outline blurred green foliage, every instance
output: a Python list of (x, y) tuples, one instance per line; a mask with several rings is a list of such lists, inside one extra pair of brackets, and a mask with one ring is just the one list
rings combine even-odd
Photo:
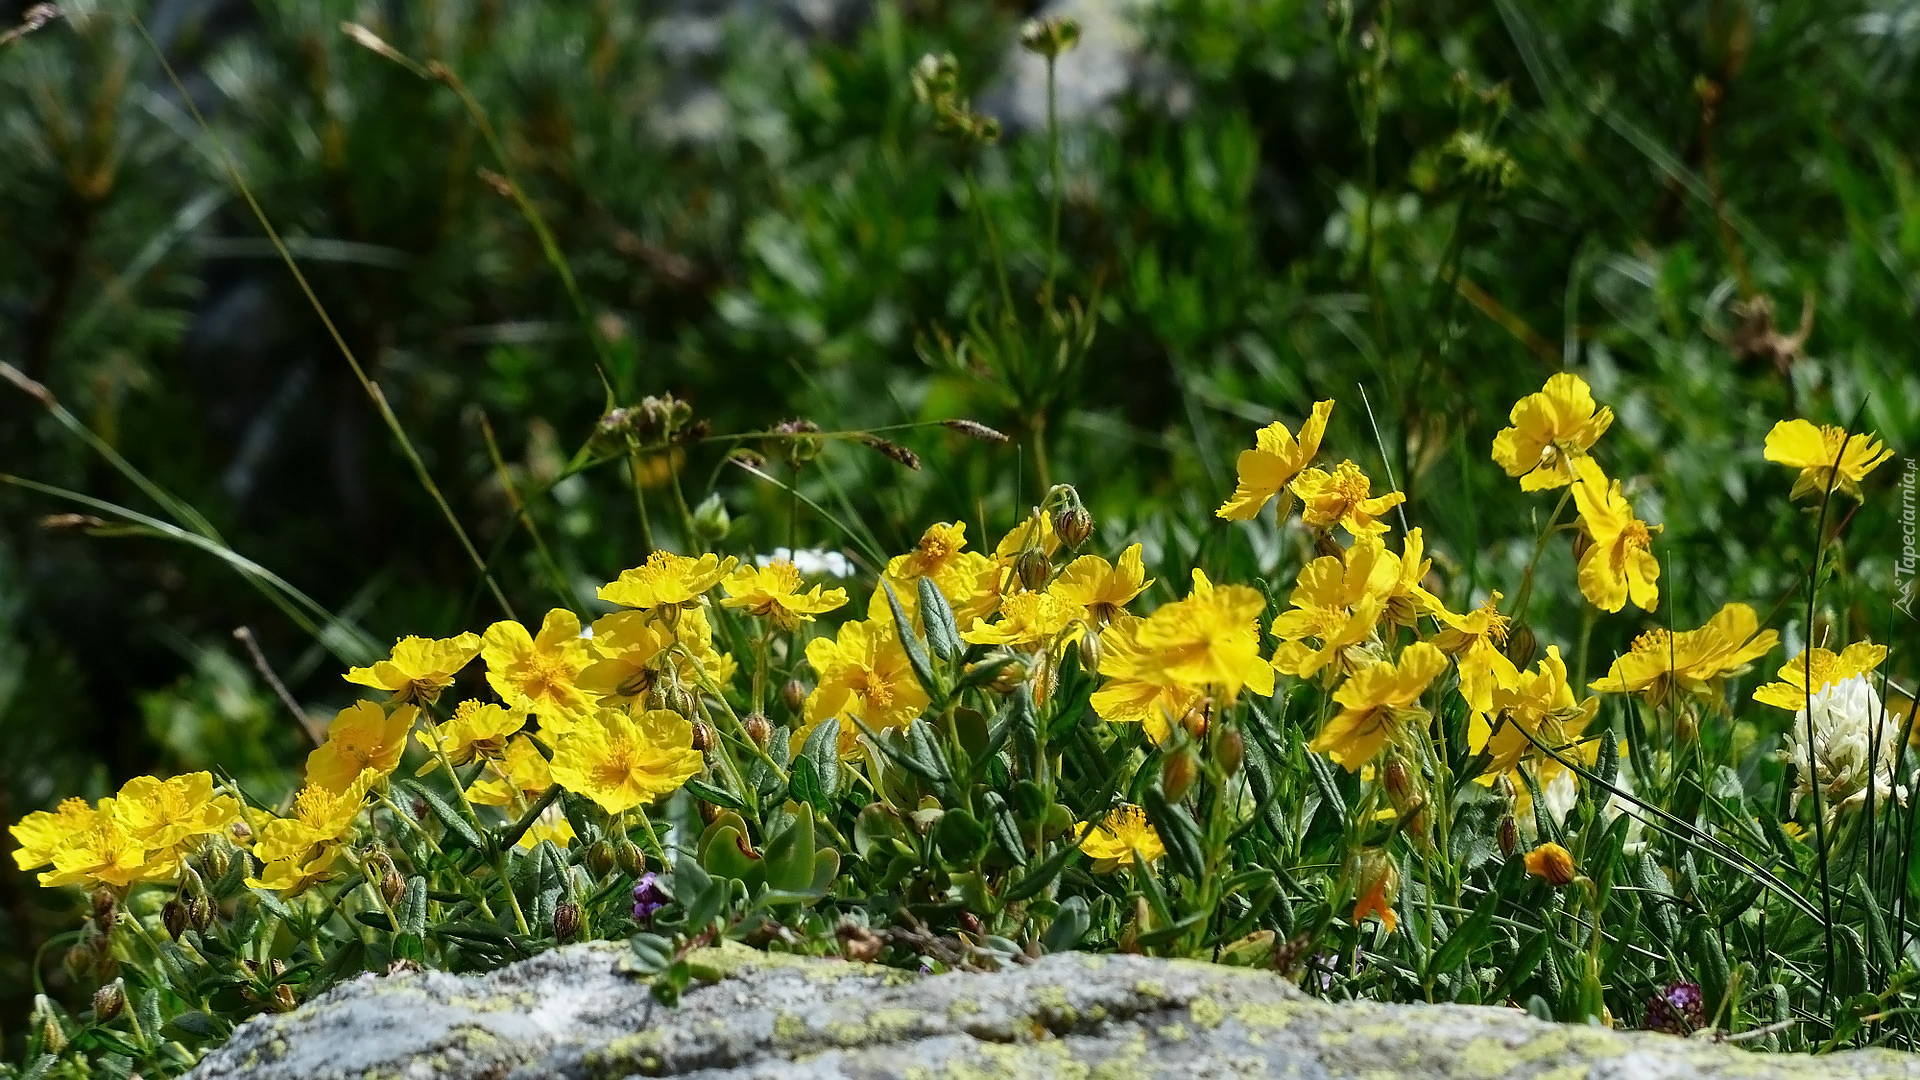
[[(642, 548), (629, 482), (618, 464), (559, 479), (607, 407), (670, 390), (722, 435), (802, 416), (837, 431), (967, 416), (1015, 436), (1002, 446), (934, 426), (892, 433), (925, 461), (917, 473), (848, 440), (800, 470), (768, 469), (868, 535), (865, 546), (778, 488), (725, 466), (725, 444), (688, 445), (676, 473), (688, 504), (717, 492), (731, 513), (730, 550), (789, 544), (903, 551), (927, 520), (962, 518), (997, 536), (1051, 479), (1078, 483), (1111, 546), (1138, 538), (1163, 584), (1193, 565), (1291, 578), (1305, 534), (1212, 522), (1250, 428), (1336, 396), (1335, 440), (1404, 489), (1456, 605), (1519, 579), (1530, 546), (1485, 548), (1487, 538), (1525, 535), (1542, 506), (1490, 478), (1484, 455), (1511, 402), (1563, 367), (1581, 372), (1619, 415), (1608, 448), (1644, 516), (1663, 523), (1665, 622), (1695, 626), (1727, 599), (1747, 599), (1799, 649), (1813, 525), (1777, 509), (1792, 478), (1758, 452), (1773, 420), (1793, 415), (1874, 429), (1899, 452), (1920, 446), (1920, 369), (1911, 358), (1920, 232), (1913, 156), (1920, 21), (1910, 3), (1469, 1), (1410, 6), (1270, 0), (1167, 0), (1137, 8), (1137, 54), (1076, 53), (1088, 81), (1126, 71), (1128, 90), (1060, 125), (1060, 255), (1049, 255), (1053, 151), (1013, 48), (1018, 6), (959, 0), (877, 0), (814, 25), (783, 7), (643, 12), (629, 4), (443, 0), (82, 3), (0, 51), (0, 357), (50, 392), (100, 440), (205, 517), (227, 545), (305, 591), (347, 626), (315, 639), (208, 551), (43, 514), (115, 514), (14, 487), (0, 489), (0, 818), (107, 789), (130, 773), (223, 764), (258, 784), (297, 759), (298, 734), (231, 634), (246, 625), (301, 702), (343, 703), (338, 661), (401, 632), (446, 633), (495, 616), (469, 559), (224, 169), (229, 156), (513, 602), (549, 602), (547, 564), (514, 524), (518, 499), (575, 591), (638, 561)], [(1894, 678), (1912, 685), (1912, 626), (1891, 608), (1898, 468), (1883, 468), (1830, 558), (1843, 568), (1818, 619), (1895, 643)], [(27, 395), (0, 385), (0, 471), (162, 517), (152, 499)], [(36, 978), (63, 979), (41, 946), (80, 899), (41, 891), (8, 866), (0, 877), (0, 1016), (21, 1017)], [(1624, 616), (1583, 624), (1563, 551), (1519, 617), (1593, 675), (1645, 623)], [(933, 130), (909, 75), (928, 52), (955, 54), (963, 91), (1007, 124), (999, 145), (970, 149)], [(1085, 305), (1091, 344), (1000, 363), (973, 346)], [(343, 19), (458, 79), (424, 77), (341, 31)], [(656, 513), (656, 542), (689, 546), (675, 515)]]

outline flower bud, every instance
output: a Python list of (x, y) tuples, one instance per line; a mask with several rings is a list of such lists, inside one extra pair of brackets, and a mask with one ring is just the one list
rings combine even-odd
[(1191, 738), (1197, 741), (1204, 739), (1209, 725), (1210, 699), (1202, 698), (1189, 709), (1181, 718), (1181, 726)]
[(1082, 670), (1090, 674), (1097, 673), (1103, 656), (1103, 648), (1099, 635), (1091, 628), (1085, 628), (1077, 640), (1078, 657)]
[(1527, 854), (1524, 861), (1528, 873), (1541, 878), (1557, 888), (1570, 884), (1578, 874), (1571, 853), (1557, 843), (1548, 842), (1540, 845)]
[(1383, 780), (1390, 797), (1396, 806), (1404, 806), (1414, 794), (1412, 779), (1406, 766), (1400, 758), (1394, 757), (1388, 761), (1383, 771)]
[(639, 846), (629, 839), (622, 838), (614, 844), (614, 854), (616, 865), (625, 873), (636, 877), (646, 870), (644, 854)]
[(95, 889), (91, 895), (92, 917), (102, 931), (112, 929), (117, 917), (117, 898), (113, 891), (104, 885)]
[(226, 845), (217, 841), (208, 845), (202, 857), (202, 863), (207, 877), (217, 884), (224, 878), (231, 866), (231, 855)]
[(762, 750), (766, 750), (771, 744), (773, 728), (771, 723), (765, 715), (757, 712), (748, 715), (742, 722), (742, 726), (750, 740)]
[(1531, 665), (1537, 651), (1537, 636), (1527, 623), (1519, 623), (1513, 626), (1505, 646), (1505, 654), (1517, 668), (1524, 669)]
[(1037, 591), (1044, 588), (1051, 570), (1051, 564), (1045, 553), (1035, 546), (1024, 550), (1017, 556), (1015, 563), (1015, 571), (1022, 585), (1028, 590)]
[(1029, 19), (1021, 27), (1019, 39), (1021, 47), (1028, 52), (1053, 60), (1076, 46), (1080, 36), (1080, 27), (1076, 20), (1061, 14)]
[(556, 905), (552, 919), (552, 929), (556, 941), (564, 942), (570, 939), (580, 930), (582, 923), (582, 912), (580, 906), (572, 900), (564, 900)]
[(1215, 745), (1215, 756), (1225, 776), (1230, 777), (1238, 774), (1244, 764), (1246, 747), (1244, 738), (1238, 731), (1229, 729), (1219, 736)]
[(69, 977), (76, 982), (81, 981), (93, 967), (96, 961), (96, 947), (93, 939), (84, 938), (64, 952), (62, 963)]
[(177, 941), (188, 927), (189, 919), (187, 905), (175, 898), (166, 902), (162, 907), (161, 916), (162, 925), (169, 937)]
[(805, 684), (797, 679), (790, 679), (783, 686), (781, 690), (782, 704), (786, 707), (790, 714), (797, 715), (801, 713), (808, 695), (808, 690)]
[(1513, 814), (1509, 813), (1502, 816), (1498, 826), (1498, 845), (1503, 857), (1511, 857), (1517, 849), (1519, 838), (1518, 824)]
[(608, 840), (601, 838), (588, 847), (585, 859), (588, 869), (597, 878), (606, 876), (615, 866), (615, 854), (613, 846)]
[(1068, 548), (1076, 551), (1085, 544), (1094, 530), (1094, 520), (1088, 511), (1076, 502), (1072, 505), (1063, 507), (1055, 511), (1053, 521), (1055, 533)]
[(634, 919), (642, 923), (648, 923), (658, 911), (666, 906), (671, 899), (660, 885), (658, 876), (652, 872), (642, 873), (632, 889), (632, 914)]
[(704, 720), (697, 720), (692, 725), (691, 748), (697, 752), (704, 754), (710, 751), (717, 745), (717, 734), (712, 726)]
[(731, 527), (730, 515), (717, 492), (710, 495), (695, 508), (692, 515), (693, 533), (706, 544), (716, 544), (727, 536)]
[(390, 866), (379, 882), (379, 890), (389, 906), (395, 905), (399, 903), (404, 894), (406, 884), (404, 878)]
[(1027, 678), (1028, 670), (1024, 664), (1016, 661), (1007, 663), (998, 669), (994, 677), (987, 685), (994, 693), (1004, 695), (1013, 693)]
[(198, 931), (203, 933), (209, 928), (213, 921), (215, 912), (214, 906), (208, 898), (201, 897), (188, 902), (187, 909), (189, 923)]
[(1197, 756), (1190, 747), (1182, 746), (1165, 757), (1161, 772), (1161, 790), (1169, 803), (1176, 803), (1184, 799), (1193, 786), (1199, 775), (1199, 762)]
[(68, 1044), (65, 1028), (51, 1002), (44, 993), (35, 996), (33, 1018), (38, 1027), (41, 1041), (40, 1052), (55, 1055), (62, 1053)]
[(96, 1022), (101, 1023), (109, 1022), (119, 1015), (124, 1008), (126, 1000), (123, 981), (116, 978), (113, 982), (102, 985), (93, 995), (92, 1003)]

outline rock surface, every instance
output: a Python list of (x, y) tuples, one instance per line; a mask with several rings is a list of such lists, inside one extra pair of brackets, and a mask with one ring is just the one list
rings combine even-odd
[(696, 953), (696, 967), (710, 980), (691, 987), (677, 1009), (656, 1004), (644, 982), (625, 973), (623, 946), (600, 944), (566, 947), (482, 977), (428, 972), (359, 980), (336, 988), (291, 1014), (253, 1019), (194, 1071), (193, 1078), (516, 1080), (656, 1076), (722, 1078), (982, 1078), (1295, 1077), (1305, 1080), (1524, 1078), (1535, 1080), (1662, 1080), (1684, 1078), (1920, 1078), (1920, 1056), (1868, 1050), (1819, 1058), (1760, 1054), (1698, 1040), (1545, 1024), (1510, 1010), (1456, 1006), (1335, 1005), (1309, 999), (1277, 977), (1239, 969), (1120, 956), (1058, 955), (1005, 973), (922, 977), (878, 967), (764, 955), (736, 947)]

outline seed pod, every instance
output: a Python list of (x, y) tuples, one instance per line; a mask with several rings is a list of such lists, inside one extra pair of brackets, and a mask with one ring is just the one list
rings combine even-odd
[(92, 1003), (96, 1022), (103, 1023), (109, 1022), (119, 1015), (124, 1008), (126, 1000), (123, 982), (119, 978), (98, 988), (93, 996)]
[(213, 922), (215, 911), (214, 906), (208, 898), (203, 897), (192, 900), (188, 903), (187, 908), (189, 923), (197, 930), (204, 933)]
[(64, 952), (62, 960), (63, 966), (70, 978), (78, 982), (91, 970), (95, 962), (96, 951), (92, 940), (84, 938)]
[(1413, 795), (1412, 779), (1406, 766), (1401, 759), (1395, 757), (1390, 759), (1383, 771), (1383, 780), (1390, 797), (1397, 806), (1403, 806)]
[(609, 841), (603, 838), (588, 847), (585, 861), (590, 872), (597, 878), (605, 877), (615, 866), (615, 854), (613, 846)]
[(714, 748), (717, 742), (717, 735), (713, 727), (707, 721), (702, 720), (692, 723), (692, 749), (703, 754), (708, 752)]
[(102, 931), (111, 929), (117, 918), (117, 897), (111, 889), (101, 885), (91, 894), (92, 916)]
[(798, 715), (803, 709), (808, 693), (808, 689), (804, 683), (797, 679), (791, 679), (783, 685), (781, 692), (782, 703), (791, 714)]
[(1503, 857), (1511, 857), (1517, 849), (1519, 841), (1519, 834), (1517, 822), (1513, 814), (1509, 813), (1502, 816), (1498, 826), (1498, 845)]
[(1188, 793), (1199, 776), (1199, 758), (1191, 748), (1183, 746), (1167, 756), (1163, 762), (1161, 773), (1161, 789), (1168, 803), (1179, 803)]
[(1028, 590), (1038, 591), (1044, 588), (1051, 570), (1050, 560), (1038, 547), (1026, 549), (1019, 554), (1015, 562), (1015, 571), (1022, 585)]
[(750, 740), (763, 751), (771, 745), (773, 727), (766, 715), (756, 712), (748, 715), (742, 722), (743, 727)]
[(162, 925), (169, 937), (177, 941), (188, 926), (189, 920), (187, 905), (175, 898), (166, 902), (162, 907), (161, 916)]
[(623, 872), (636, 877), (645, 870), (644, 854), (639, 846), (629, 839), (622, 838), (614, 846), (614, 855), (616, 864)]
[(582, 922), (582, 914), (580, 906), (572, 900), (563, 900), (555, 907), (552, 919), (552, 927), (555, 939), (561, 942), (569, 940), (580, 930)]
[(1090, 537), (1094, 530), (1094, 520), (1088, 511), (1076, 502), (1072, 505), (1056, 510), (1052, 521), (1056, 534), (1068, 548), (1077, 551)]
[(398, 904), (404, 893), (406, 884), (404, 878), (390, 866), (380, 880), (379, 887), (382, 894), (389, 906)]
[(1224, 774), (1228, 777), (1236, 776), (1243, 766), (1245, 757), (1245, 739), (1237, 730), (1227, 730), (1218, 737), (1215, 746), (1215, 756)]

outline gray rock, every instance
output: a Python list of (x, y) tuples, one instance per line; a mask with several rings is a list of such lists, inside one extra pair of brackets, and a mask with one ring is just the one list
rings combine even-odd
[(1869, 1050), (1829, 1056), (1765, 1055), (1707, 1041), (1541, 1023), (1510, 1009), (1457, 1006), (1393, 1006), (1321, 1003), (1266, 972), (1124, 956), (1059, 955), (997, 974), (919, 976), (872, 966), (762, 954), (734, 946), (694, 955), (699, 981), (674, 1009), (655, 1003), (643, 981), (626, 973), (625, 948), (605, 943), (564, 948), (481, 977), (428, 972), (359, 980), (333, 989), (293, 1013), (250, 1020), (190, 1075), (200, 1080), (245, 1076), (254, 1080), (619, 1078), (645, 1076), (786, 1080), (895, 1077), (1170, 1078), (1252, 1077), (1578, 1080), (1920, 1078), (1920, 1056)]

